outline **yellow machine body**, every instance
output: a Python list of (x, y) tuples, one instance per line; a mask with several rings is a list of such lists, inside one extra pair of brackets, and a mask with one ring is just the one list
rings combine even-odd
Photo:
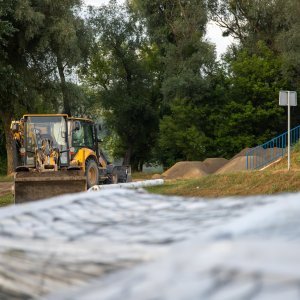
[(68, 151), (69, 146), (68, 141), (68, 116), (64, 114), (27, 114), (20, 120), (11, 122), (11, 129), (14, 141), (14, 154), (15, 168), (16, 172), (14, 178), (14, 193), (15, 203), (20, 203), (48, 198), (64, 194), (79, 192), (87, 189), (86, 179), (83, 168), (70, 168), (70, 163)]
[(131, 178), (131, 171), (129, 166), (113, 166), (106, 158), (99, 146), (100, 139), (97, 137), (101, 127), (90, 119), (69, 117), (67, 114), (25, 114), (22, 119), (11, 123), (11, 129), (15, 144), (15, 167), (16, 171), (15, 180), (15, 202), (18, 203), (41, 199), (68, 193), (84, 191), (91, 186), (101, 183), (110, 183), (125, 182)]
[(86, 160), (89, 158), (93, 158), (96, 162), (97, 160), (96, 152), (88, 148), (82, 148), (78, 150), (74, 157), (71, 161), (71, 166), (76, 166), (80, 167), (84, 172), (85, 170)]

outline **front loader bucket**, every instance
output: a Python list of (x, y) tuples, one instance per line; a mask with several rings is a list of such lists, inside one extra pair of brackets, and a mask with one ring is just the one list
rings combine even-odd
[(21, 203), (43, 199), (52, 197), (64, 194), (81, 192), (87, 190), (86, 182), (86, 178), (83, 171), (79, 170), (64, 170), (62, 171), (34, 172), (19, 172), (15, 174), (14, 185), (14, 191), (15, 203)]

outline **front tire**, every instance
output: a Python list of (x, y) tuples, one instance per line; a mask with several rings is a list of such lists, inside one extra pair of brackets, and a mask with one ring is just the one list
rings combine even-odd
[(97, 185), (99, 182), (99, 171), (98, 166), (94, 159), (88, 159), (86, 162), (86, 168), (85, 173), (87, 181), (87, 187), (88, 189), (95, 185)]

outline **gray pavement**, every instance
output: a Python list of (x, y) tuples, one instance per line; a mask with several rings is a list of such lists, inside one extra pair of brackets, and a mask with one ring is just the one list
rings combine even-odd
[(291, 194), (268, 197), (230, 198), (218, 200), (159, 196), (137, 191), (121, 190), (114, 190), (70, 195), (33, 203), (0, 209), (0, 299), (104, 299), (295, 299), (299, 299), (300, 277), (300, 209), (299, 194)]

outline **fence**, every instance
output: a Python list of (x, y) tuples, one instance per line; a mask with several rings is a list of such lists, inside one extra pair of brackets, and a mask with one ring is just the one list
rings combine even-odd
[[(251, 170), (260, 169), (269, 164), (284, 156), (287, 152), (288, 138), (288, 131), (282, 134), (263, 144), (249, 150), (246, 154), (246, 169)], [(298, 141), (300, 137), (300, 125), (291, 130), (290, 136), (290, 140), (291, 146), (294, 146)]]

